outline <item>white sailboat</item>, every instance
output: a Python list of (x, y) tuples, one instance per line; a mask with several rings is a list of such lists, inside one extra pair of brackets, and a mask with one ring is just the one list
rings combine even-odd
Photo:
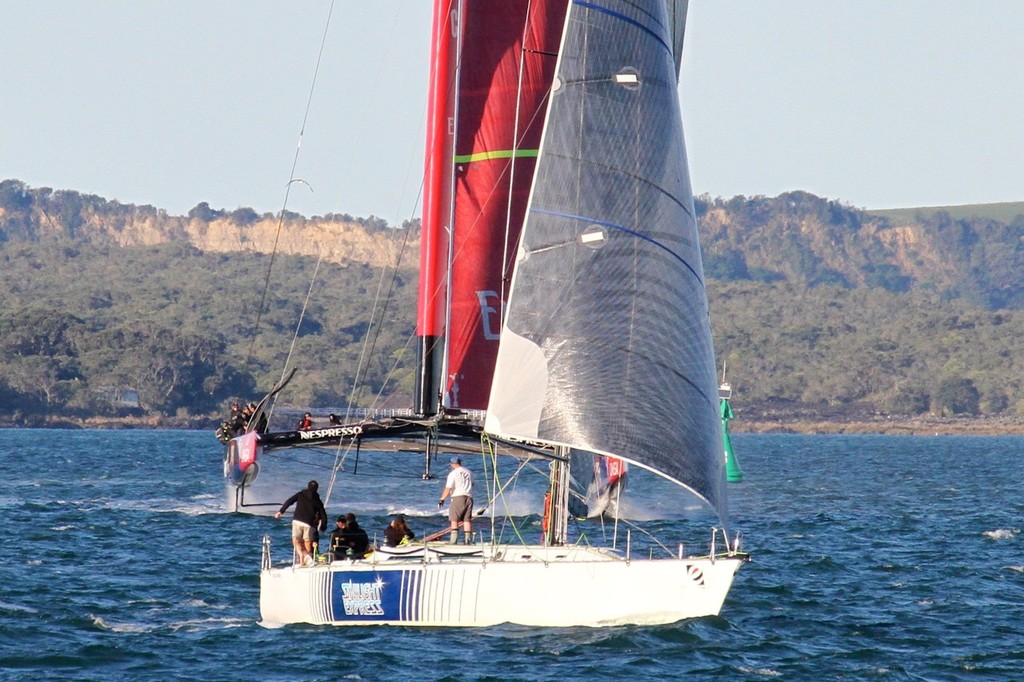
[[(246, 435), (228, 448), (236, 454), (224, 471), (242, 484), (264, 449), (323, 442), (375, 451), (421, 449), (428, 461), (442, 452), (479, 456), (478, 485), (487, 485), (489, 520), (467, 543), (421, 542), (307, 567), (273, 561), (269, 539), (264, 539), (259, 605), (264, 624), (487, 626), (502, 623), (547, 626), (651, 624), (718, 614), (739, 568), (747, 558), (728, 524), (722, 436), (710, 326), (677, 91), (686, 2), (675, 0), (509, 0), (497, 3), (435, 0), (419, 311), (419, 382), (409, 416), (372, 416), (331, 429)], [(678, 539), (646, 544), (641, 552), (629, 533), (618, 546), (595, 546), (586, 530), (570, 527), (571, 467), (580, 454), (609, 459), (655, 474), (705, 502), (717, 518), (707, 550), (690, 556)], [(531, 522), (495, 512), (495, 502), (523, 472), (542, 468), (546, 476), (541, 539), (524, 541)]]

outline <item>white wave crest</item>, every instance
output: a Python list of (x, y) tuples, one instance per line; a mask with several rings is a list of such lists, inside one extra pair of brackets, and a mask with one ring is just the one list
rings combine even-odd
[(1020, 529), (995, 529), (997, 530), (986, 531), (982, 533), (985, 536), (997, 540), (1003, 540), (1010, 539), (1015, 535), (1020, 533)]
[(121, 623), (119, 624), (109, 623), (101, 617), (89, 614), (89, 618), (97, 628), (118, 633), (143, 633), (153, 631), (153, 627), (135, 623)]
[(764, 677), (779, 677), (783, 674), (778, 671), (767, 668), (760, 668), (756, 669), (740, 666), (740, 671), (744, 673)]
[(0, 611), (33, 613), (38, 613), (39, 611), (30, 607), (0, 601)]

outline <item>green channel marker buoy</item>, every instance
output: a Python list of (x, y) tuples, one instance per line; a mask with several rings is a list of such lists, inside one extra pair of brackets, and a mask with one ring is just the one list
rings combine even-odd
[(742, 482), (743, 474), (732, 447), (728, 429), (728, 421), (734, 416), (729, 401), (731, 397), (731, 385), (723, 380), (719, 388), (720, 408), (727, 478), (727, 482)]

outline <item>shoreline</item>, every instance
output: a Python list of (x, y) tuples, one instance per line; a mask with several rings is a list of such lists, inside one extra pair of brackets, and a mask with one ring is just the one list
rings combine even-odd
[[(1024, 417), (907, 417), (879, 416), (842, 419), (804, 414), (773, 414), (749, 419), (741, 413), (729, 421), (730, 434), (744, 433), (828, 435), (902, 435), (925, 436), (953, 435), (974, 436), (997, 436), (1024, 435)], [(211, 436), (221, 421), (212, 417), (192, 417), (188, 418), (155, 415), (143, 417), (42, 418), (26, 423), (16, 423), (12, 420), (0, 420), (0, 428), (49, 428), (110, 430), (133, 429), (210, 430)]]
[(875, 418), (842, 420), (822, 418), (818, 419), (801, 416), (786, 419), (781, 417), (748, 420), (741, 417), (735, 418), (730, 422), (729, 433), (775, 433), (847, 435), (901, 435), (924, 436), (958, 435), (965, 436), (999, 436), (1024, 435), (1024, 417), (966, 417), (960, 418), (946, 417), (879, 417)]

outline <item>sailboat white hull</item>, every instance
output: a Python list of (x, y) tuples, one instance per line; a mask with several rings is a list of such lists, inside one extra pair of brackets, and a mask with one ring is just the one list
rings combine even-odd
[(299, 623), (342, 625), (398, 625), (475, 627), (509, 623), (537, 626), (608, 626), (628, 624), (659, 624), (718, 614), (745, 555), (629, 560), (616, 553), (586, 547), (482, 546), (434, 545), (412, 549), (409, 556), (339, 562), (309, 567), (269, 568), (267, 556), (261, 576), (260, 608), (264, 626)]

